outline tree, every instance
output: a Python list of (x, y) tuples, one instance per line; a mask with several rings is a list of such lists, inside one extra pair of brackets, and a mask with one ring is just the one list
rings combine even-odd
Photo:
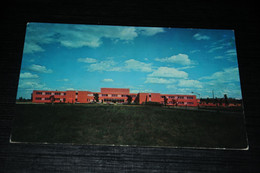
[(164, 100), (164, 104), (166, 107), (167, 103), (168, 100), (166, 96), (163, 96)]
[(223, 98), (219, 99), (219, 105), (222, 106), (223, 102)]
[(207, 105), (209, 102), (209, 98), (207, 96), (206, 103)]
[(177, 101), (174, 99), (172, 99), (172, 104), (177, 106)]
[(132, 96), (131, 95), (127, 95), (127, 100), (128, 104), (131, 104), (132, 100)]
[(92, 94), (94, 95), (94, 100), (97, 102), (99, 102), (99, 94), (97, 93)]
[(138, 93), (134, 101), (135, 104), (139, 104), (139, 95), (141, 94)]
[(224, 100), (225, 106), (228, 106), (229, 104), (227, 94), (224, 94)]
[(24, 99), (21, 97), (19, 97), (19, 101), (22, 101)]
[(55, 99), (54, 95), (53, 95), (51, 96), (50, 97), (50, 101), (52, 104), (53, 106)]

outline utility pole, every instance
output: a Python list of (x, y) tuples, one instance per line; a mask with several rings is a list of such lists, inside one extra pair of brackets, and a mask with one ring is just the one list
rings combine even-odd
[(197, 94), (199, 97), (200, 100), (200, 94), (192, 91), (191, 93), (193, 94)]

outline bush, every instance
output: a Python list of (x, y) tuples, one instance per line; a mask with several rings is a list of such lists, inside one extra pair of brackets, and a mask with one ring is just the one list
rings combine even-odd
[(144, 105), (153, 106), (162, 106), (162, 104), (157, 102), (153, 102), (149, 101), (149, 102), (144, 103)]

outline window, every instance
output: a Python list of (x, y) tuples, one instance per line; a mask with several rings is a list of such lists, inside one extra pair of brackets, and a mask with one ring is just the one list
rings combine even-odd
[(36, 92), (36, 95), (42, 95), (42, 92)]
[(127, 95), (122, 95), (122, 97), (127, 97)]
[(187, 102), (187, 104), (188, 104), (190, 105), (195, 103), (191, 102)]
[(116, 94), (112, 94), (112, 97), (117, 97), (119, 95)]
[(102, 94), (102, 96), (108, 96), (108, 94)]
[(55, 100), (60, 100), (60, 98), (55, 98)]
[(184, 99), (184, 96), (178, 96), (178, 99)]
[(164, 98), (166, 96), (161, 96), (161, 98)]
[(136, 95), (131, 95), (132, 97), (136, 97)]
[(149, 97), (151, 97), (151, 94), (149, 94)]
[(193, 99), (193, 97), (191, 96), (187, 96), (187, 99)]
[(78, 95), (78, 92), (76, 92), (76, 95)]
[(45, 98), (45, 100), (50, 100), (50, 98)]
[(36, 100), (41, 100), (41, 97), (36, 97)]
[(78, 100), (76, 97), (75, 101), (77, 102)]
[(55, 95), (61, 95), (61, 93), (55, 93)]
[(63, 94), (66, 95), (66, 93)]
[(174, 96), (168, 96), (168, 98), (174, 98)]
[(46, 92), (46, 95), (51, 95), (51, 92)]
[(178, 104), (184, 104), (184, 102), (178, 102)]

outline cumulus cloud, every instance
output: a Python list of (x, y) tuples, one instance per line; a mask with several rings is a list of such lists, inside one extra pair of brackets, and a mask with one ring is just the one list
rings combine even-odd
[(145, 82), (146, 83), (161, 84), (167, 84), (176, 82), (176, 80), (174, 79), (170, 79), (160, 78), (152, 77), (148, 77)]
[(203, 87), (201, 82), (197, 80), (179, 80), (178, 86), (181, 87), (196, 88), (202, 88)]
[(130, 59), (125, 61), (122, 63), (116, 62), (111, 58), (106, 60), (90, 64), (87, 68), (89, 72), (90, 70), (91, 72), (96, 71), (116, 71), (120, 72), (125, 71), (136, 71), (147, 72), (151, 72), (152, 70), (152, 64), (150, 63), (145, 63), (134, 59)]
[(101, 81), (106, 82), (113, 82), (115, 80), (111, 79), (104, 79)]
[(117, 63), (114, 60), (110, 59), (108, 60), (106, 60), (91, 64), (89, 64), (91, 65), (87, 67), (88, 71), (92, 72), (95, 71), (121, 71), (123, 70), (123, 68), (119, 66), (116, 66)]
[(87, 25), (81, 25), (61, 24), (39, 23), (30, 23), (27, 27), (27, 32), (25, 42), (24, 53), (33, 53), (43, 51), (42, 44), (58, 43), (65, 47), (74, 48), (79, 48), (85, 46), (93, 48), (99, 47), (103, 43), (102, 39), (105, 38), (111, 39), (116, 41), (120, 40), (127, 41), (133, 40), (140, 35), (152, 36), (160, 32), (164, 32), (163, 28), (128, 27), (118, 26), (109, 26)]
[(154, 59), (157, 61), (164, 62), (174, 63), (184, 65), (189, 65), (191, 64), (191, 60), (189, 59), (188, 55), (184, 54), (177, 54), (179, 55), (174, 55), (170, 57), (162, 58), (158, 58)]
[(70, 80), (66, 78), (57, 80), (58, 81), (64, 82), (68, 82)]
[(152, 70), (152, 64), (150, 63), (146, 63), (133, 59), (128, 59), (130, 60), (126, 60), (125, 63), (125, 68), (131, 70), (136, 71), (147, 72), (151, 72)]
[(17, 86), (21, 89), (45, 89), (45, 85), (38, 82), (39, 81), (31, 80), (20, 80), (19, 82), (19, 86)]
[(208, 40), (211, 38), (209, 36), (200, 34), (198, 33), (197, 33), (193, 35), (193, 38), (197, 40)]
[(98, 61), (97, 60), (93, 58), (87, 58), (89, 57), (85, 58), (78, 58), (78, 62), (90, 63), (94, 63)]
[(147, 76), (152, 77), (164, 77), (179, 78), (186, 78), (188, 77), (188, 73), (187, 73), (183, 71), (178, 70), (175, 68), (164, 67), (160, 67), (152, 73)]
[(34, 74), (27, 72), (23, 72), (25, 73), (21, 73), (20, 76), (21, 79), (34, 79), (40, 77), (36, 74)]
[(54, 72), (50, 69), (47, 69), (45, 66), (33, 64), (30, 66), (25, 68), (25, 70), (34, 71), (32, 72), (46, 73), (50, 73)]
[(137, 27), (136, 30), (137, 28), (137, 32), (143, 35), (150, 36), (152, 36), (156, 34), (164, 32), (164, 29), (163, 28), (153, 27)]
[(25, 42), (23, 53), (28, 53), (41, 52), (46, 51), (36, 43), (32, 42)]
[(239, 79), (239, 74), (238, 67), (230, 67), (232, 68), (227, 68), (222, 71), (216, 72), (211, 75), (212, 76), (206, 76), (199, 79), (206, 80), (210, 80), (219, 82), (223, 83), (228, 82), (237, 82), (241, 81)]

